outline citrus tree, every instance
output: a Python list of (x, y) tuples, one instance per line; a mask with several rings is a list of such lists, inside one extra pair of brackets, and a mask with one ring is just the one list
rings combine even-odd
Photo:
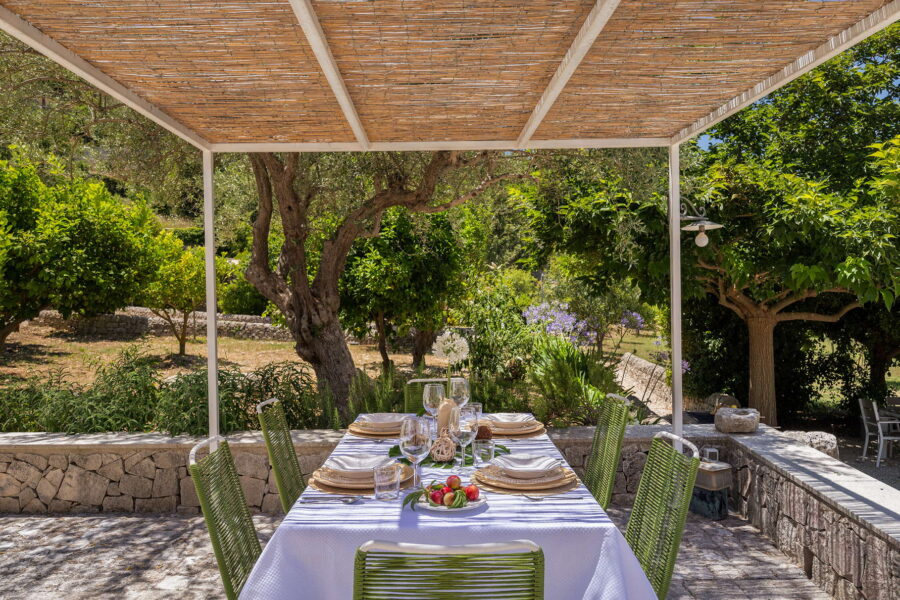
[(154, 267), (153, 241), (159, 230), (153, 215), (145, 206), (130, 204), (110, 194), (102, 184), (76, 180), (51, 186), (45, 185), (32, 165), (0, 161), (0, 214), (5, 214), (5, 234), (0, 232), (0, 246), (5, 246), (6, 261), (0, 260), (0, 346), (23, 321), (36, 317), (41, 310), (55, 308), (67, 318), (72, 315), (93, 315), (114, 311), (133, 300), (149, 279)]
[(141, 298), (144, 305), (167, 323), (178, 344), (178, 355), (185, 355), (187, 339), (190, 331), (190, 319), (193, 312), (203, 307), (205, 303), (205, 270), (203, 248), (185, 248), (182, 242), (169, 233), (163, 233), (157, 240), (158, 266), (151, 280), (144, 290)]
[(349, 254), (340, 287), (342, 322), (358, 332), (366, 331), (370, 323), (374, 323), (380, 351), (385, 368), (391, 366), (386, 346), (389, 331), (404, 333), (414, 329), (413, 366), (424, 365), (424, 356), (443, 324), (446, 305), (450, 298), (459, 291), (459, 280), (462, 268), (461, 251), (451, 224), (445, 215), (429, 215), (418, 218), (404, 209), (394, 208), (385, 214), (378, 237), (358, 240)]

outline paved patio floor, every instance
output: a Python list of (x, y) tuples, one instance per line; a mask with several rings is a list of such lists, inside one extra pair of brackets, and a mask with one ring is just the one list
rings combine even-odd
[[(189, 598), (223, 598), (219, 577), (202, 518), (167, 515), (120, 515), (98, 514), (65, 516), (0, 516), (0, 598), (69, 599), (121, 598), (126, 599)], [(690, 517), (669, 596), (674, 599), (788, 600), (827, 598), (795, 566), (745, 522), (734, 517), (718, 523)], [(267, 542), (281, 518), (257, 514), (254, 518), (260, 537)], [(613, 508), (612, 517), (621, 525), (626, 513)]]

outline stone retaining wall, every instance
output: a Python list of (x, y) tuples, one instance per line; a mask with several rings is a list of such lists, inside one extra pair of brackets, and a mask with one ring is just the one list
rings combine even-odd
[[(838, 599), (898, 600), (900, 589), (900, 492), (816, 450), (764, 426), (755, 434), (721, 434), (709, 425), (685, 425), (685, 435), (700, 447), (717, 447), (721, 459), (733, 464), (732, 508), (761, 531), (822, 589)], [(187, 452), (198, 439), (187, 437), (172, 438), (157, 434), (89, 434), (70, 436), (61, 434), (15, 433), (0, 435), (0, 512), (169, 512), (198, 513), (198, 502), (186, 466)], [(281, 512), (277, 492), (259, 432), (248, 432), (228, 436), (247, 501), (254, 511)], [(666, 428), (659, 426), (632, 426), (627, 429), (612, 503), (627, 506), (633, 501), (653, 434)], [(304, 475), (312, 472), (325, 460), (341, 438), (341, 432), (320, 430), (292, 432)], [(551, 431), (551, 438), (575, 470), (581, 473), (590, 449), (593, 427), (577, 427)], [(735, 549), (734, 560), (740, 560), (740, 549)]]
[[(129, 307), (113, 314), (84, 318), (63, 319), (59, 313), (51, 310), (41, 311), (39, 317), (33, 320), (33, 324), (71, 332), (80, 336), (100, 337), (110, 339), (131, 339), (146, 335), (172, 335), (168, 323), (147, 309), (140, 307)], [(219, 314), (217, 320), (217, 331), (220, 336), (259, 340), (292, 341), (292, 336), (288, 330), (271, 324), (270, 318), (251, 315), (239, 315)], [(189, 335), (206, 335), (206, 314), (202, 312), (191, 313), (189, 320)]]

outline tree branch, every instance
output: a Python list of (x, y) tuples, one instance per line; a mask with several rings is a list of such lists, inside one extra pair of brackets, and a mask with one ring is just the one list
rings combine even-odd
[(478, 196), (490, 187), (502, 181), (508, 180), (529, 178), (531, 176), (524, 174), (520, 174), (510, 173), (508, 174), (485, 178), (480, 184), (470, 191), (452, 200), (436, 206), (425, 205), (421, 205), (410, 207), (410, 210), (419, 213), (425, 213), (427, 214), (441, 212), (460, 205)]
[(859, 302), (855, 301), (847, 305), (837, 312), (831, 315), (827, 315), (811, 312), (790, 312), (778, 314), (775, 318), (780, 322), (801, 320), (833, 323), (838, 321), (850, 311), (861, 306)]

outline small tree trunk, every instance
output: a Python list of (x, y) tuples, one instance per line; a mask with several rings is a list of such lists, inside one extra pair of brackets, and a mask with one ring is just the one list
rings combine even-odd
[(868, 358), (869, 374), (868, 386), (873, 399), (881, 400), (888, 395), (888, 388), (886, 378), (892, 360), (889, 349), (882, 345), (876, 345), (870, 349)]
[(18, 332), (20, 324), (25, 320), (15, 320), (10, 323), (4, 326), (0, 327), (0, 349), (5, 348), (6, 340), (11, 333)]
[(392, 368), (392, 363), (389, 357), (388, 353), (386, 337), (384, 313), (380, 311), (376, 316), (375, 322), (378, 340), (378, 347), (382, 360), (384, 371), (388, 371)]
[(176, 330), (176, 336), (179, 342), (179, 355), (184, 356), (186, 353), (186, 341), (189, 334), (189, 320), (190, 316), (189, 313), (183, 313), (180, 336)]
[(414, 369), (425, 369), (425, 356), (433, 345), (437, 337), (437, 331), (430, 329), (420, 329), (416, 328), (413, 339), (412, 360)]
[(754, 316), (747, 319), (749, 338), (749, 406), (758, 410), (765, 423), (770, 426), (777, 426), (776, 393), (774, 376), (775, 370), (774, 343), (774, 329), (777, 322), (772, 315)]

